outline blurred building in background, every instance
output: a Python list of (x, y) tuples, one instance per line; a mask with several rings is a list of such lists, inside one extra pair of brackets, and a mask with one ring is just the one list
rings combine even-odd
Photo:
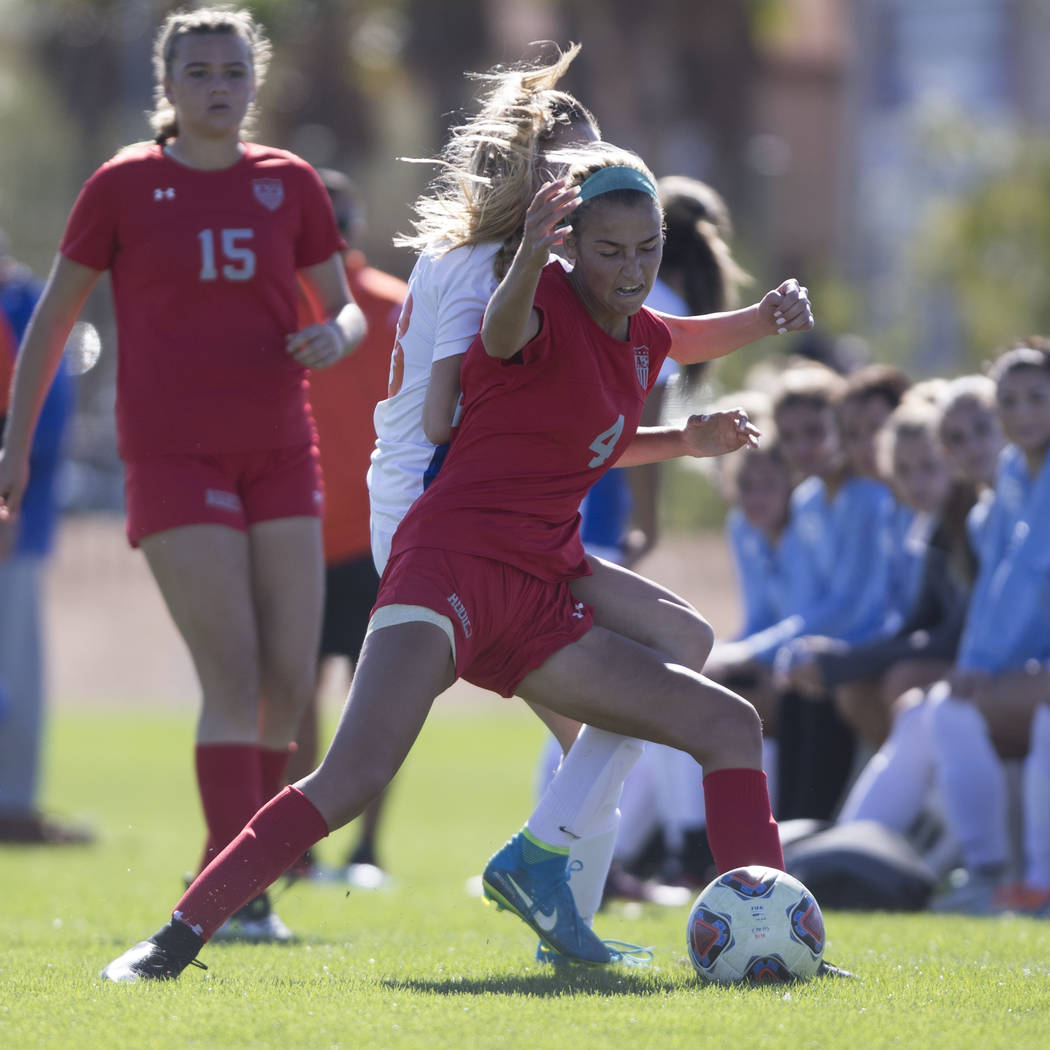
[[(724, 193), (735, 217), (737, 252), (760, 286), (794, 272), (810, 286), (821, 323), (814, 344), (852, 334), (870, 356), (897, 361), (920, 374), (956, 372), (975, 365), (1014, 335), (1050, 330), (1050, 300), (1045, 294), (1050, 255), (1050, 4), (1040, 0), (647, 0), (416, 0), (244, 0), (269, 29), (276, 50), (257, 137), (351, 174), (370, 202), (365, 252), (378, 267), (406, 276), (412, 260), (391, 245), (391, 235), (408, 227), (411, 203), (432, 170), (397, 158), (432, 156), (479, 86), (463, 74), (539, 54), (532, 41), (583, 42), (583, 51), (566, 84), (595, 111), (606, 138), (642, 153), (659, 175), (677, 173), (703, 178)], [(173, 2), (154, 0), (0, 0), (0, 219), (24, 259), (46, 270), (79, 184), (122, 144), (146, 136), (151, 95), (150, 49), (153, 32)], [(80, 507), (120, 499), (112, 431), (113, 339), (104, 287), (88, 307), (105, 346), (98, 366), (79, 380), (80, 406), (72, 452), (81, 472), (69, 498)]]
[[(1043, 0), (856, 0), (852, 5), (850, 73), (847, 88), (844, 185), (836, 258), (863, 306), (858, 319), (872, 340), (884, 339), (922, 371), (948, 372), (973, 355), (989, 356), (996, 345), (1035, 330), (1046, 330), (1050, 316), (1040, 303), (1050, 261), (1045, 202), (1024, 213), (1026, 185), (1045, 201), (1050, 175), (1046, 151), (1050, 132), (1050, 5)], [(1000, 212), (997, 197), (1014, 195), (1013, 206)], [(1024, 286), (1033, 290), (1027, 302), (1015, 295)], [(1030, 239), (1041, 225), (1042, 241)]]

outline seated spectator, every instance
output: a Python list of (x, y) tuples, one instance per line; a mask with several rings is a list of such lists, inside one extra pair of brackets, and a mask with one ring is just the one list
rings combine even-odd
[[(815, 662), (821, 676), (831, 683), (849, 667), (864, 673), (898, 657), (903, 646), (909, 658), (945, 655), (953, 662), (977, 566), (974, 539), (994, 493), (995, 471), (1004, 440), (997, 413), (994, 381), (983, 375), (964, 375), (945, 384), (935, 402), (939, 411), (937, 434), (954, 484), (930, 542), (925, 570), (912, 618), (897, 635), (841, 658), (834, 653), (818, 654)], [(907, 681), (894, 681), (892, 669), (885, 675), (884, 694), (891, 704), (892, 726), (888, 737), (861, 772), (843, 804), (839, 821), (876, 821), (897, 832), (908, 835), (927, 852), (927, 860), (937, 871), (945, 871), (956, 860), (957, 850), (950, 835), (937, 834), (943, 823), (943, 809), (935, 792), (935, 770), (925, 691), (922, 687), (907, 688)], [(962, 519), (963, 507), (972, 502), (969, 491), (978, 499)], [(953, 606), (951, 592), (958, 587), (960, 606)], [(1016, 742), (1011, 742), (1006, 752), (1016, 751)]]
[(790, 688), (787, 675), (794, 661), (805, 655), (808, 637), (824, 635), (857, 645), (876, 637), (884, 621), (889, 584), (889, 540), (894, 501), (886, 486), (857, 472), (845, 454), (837, 406), (846, 389), (845, 380), (827, 368), (809, 363), (787, 369), (773, 403), (773, 417), (781, 448), (797, 484), (791, 495), (789, 522), (782, 541), (784, 563), (787, 568), (787, 614), (771, 626), (718, 650), (717, 659), (738, 661), (745, 656), (773, 666), (778, 693), (779, 754), (777, 792), (778, 819), (829, 818), (836, 809), (852, 767), (855, 743), (853, 731), (838, 715), (829, 693), (819, 699), (803, 697)]
[[(879, 459), (885, 466), (899, 502), (897, 523), (906, 523), (894, 545), (893, 560), (900, 603), (910, 596), (910, 605), (896, 631), (860, 647), (832, 639), (810, 639), (808, 652), (794, 662), (787, 676), (792, 686), (805, 695), (820, 695), (833, 688), (841, 715), (876, 749), (888, 735), (893, 701), (912, 687), (927, 687), (946, 673), (954, 657), (964, 618), (971, 571), (962, 579), (956, 571), (957, 563), (966, 560), (970, 549), (965, 535), (965, 519), (975, 500), (974, 486), (963, 482), (953, 485), (950, 466), (938, 436), (942, 412), (932, 400), (918, 394), (906, 396), (885, 422), (879, 434)], [(899, 608), (890, 609), (891, 621), (898, 622)]]
[[(1050, 917), (1050, 579), (1050, 341), (1034, 337), (1004, 352), (993, 365), (1000, 419), (1009, 444), (1000, 458), (994, 497), (980, 530), (977, 546), (979, 570), (953, 671), (930, 691), (930, 719), (937, 772), (949, 824), (959, 842), (969, 881), (939, 902), (940, 909), (985, 913), (1005, 908)], [(1007, 886), (1011, 858), (1007, 813), (1007, 783), (1001, 756), (997, 753), (991, 721), (1008, 715), (1016, 733), (1028, 736), (1022, 778), (1023, 866), (1020, 882)]]

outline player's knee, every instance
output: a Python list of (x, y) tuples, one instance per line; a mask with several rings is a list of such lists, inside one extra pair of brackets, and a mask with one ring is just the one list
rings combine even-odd
[(761, 718), (753, 705), (742, 697), (726, 698), (719, 711), (712, 730), (706, 734), (702, 756), (697, 756), (702, 765), (729, 765), (756, 766), (761, 764), (763, 732)]
[(264, 670), (261, 688), (261, 694), (269, 706), (279, 711), (300, 714), (307, 708), (315, 693), (316, 677), (314, 665), (286, 664), (268, 665)]
[(245, 730), (255, 730), (258, 722), (258, 705), (260, 693), (259, 679), (253, 668), (245, 664), (232, 664), (219, 668), (210, 668), (200, 674), (202, 695), (199, 729), (208, 739), (238, 739)]
[(692, 666), (697, 670), (701, 670), (709, 657), (713, 647), (715, 639), (714, 629), (706, 619), (698, 614), (695, 614), (695, 624), (692, 634), (692, 658), (694, 662)]
[(204, 706), (217, 708), (230, 707), (254, 706), (261, 689), (261, 684), (257, 666), (248, 655), (232, 652), (223, 654), (221, 659), (202, 658), (194, 654), (195, 663), (202, 688)]
[(735, 734), (749, 746), (754, 748), (761, 752), (763, 733), (762, 726), (762, 720), (757, 710), (750, 702), (745, 699), (733, 707), (733, 729)]

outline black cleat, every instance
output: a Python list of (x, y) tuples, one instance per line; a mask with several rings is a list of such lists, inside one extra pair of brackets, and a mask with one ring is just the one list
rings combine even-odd
[(138, 943), (106, 966), (100, 974), (103, 980), (118, 983), (133, 983), (143, 980), (171, 980), (177, 978), (187, 966), (193, 965), (206, 970), (206, 966), (194, 958), (203, 946), (204, 941), (185, 924), (172, 920), (149, 939)]
[(857, 975), (849, 971), (822, 960), (815, 976), (820, 977), (857, 979)]

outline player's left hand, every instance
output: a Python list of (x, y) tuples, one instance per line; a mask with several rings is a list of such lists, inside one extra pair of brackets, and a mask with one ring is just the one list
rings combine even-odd
[(814, 327), (814, 319), (807, 288), (801, 285), (797, 279), (792, 278), (781, 283), (777, 288), (766, 293), (759, 305), (759, 314), (770, 330), (770, 334), (785, 334), (789, 332), (809, 330)]
[(710, 414), (690, 416), (683, 429), (682, 436), (688, 455), (699, 458), (717, 456), (733, 452), (741, 448), (758, 448), (761, 435), (759, 429), (752, 423), (743, 409), (735, 408)]
[(329, 321), (324, 323), (312, 324), (286, 337), (286, 350), (301, 366), (312, 369), (322, 369), (332, 365), (342, 358), (348, 349), (347, 342), (335, 321)]
[(791, 689), (808, 699), (818, 699), (826, 696), (827, 690), (819, 665), (812, 656), (808, 655), (801, 658), (799, 662), (794, 664), (785, 672), (781, 683), (784, 688)]
[(782, 653), (778, 653), (779, 675), (778, 688), (794, 689), (807, 699), (822, 699), (827, 696), (828, 688), (821, 665), (817, 659), (818, 655), (832, 652), (843, 653), (848, 651), (849, 645), (841, 640), (819, 635), (807, 635), (795, 639), (785, 645)]

